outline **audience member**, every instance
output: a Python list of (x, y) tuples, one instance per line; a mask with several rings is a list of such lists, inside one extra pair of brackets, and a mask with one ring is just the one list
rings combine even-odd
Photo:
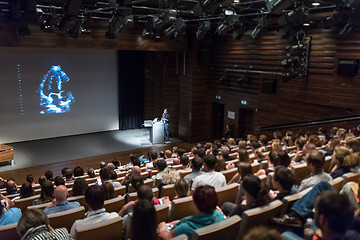
[(85, 195), (85, 192), (88, 187), (88, 185), (85, 180), (86, 179), (81, 178), (77, 178), (74, 182), (72, 190), (72, 196), (76, 196)]
[(111, 183), (107, 182), (106, 182), (100, 186), (104, 189), (105, 193), (105, 200), (108, 200), (116, 197), (115, 195), (115, 191), (113, 185)]
[(64, 171), (65, 183), (73, 183), (74, 181), (74, 176), (73, 172), (71, 168), (68, 168)]
[(64, 185), (65, 185), (65, 181), (63, 177), (59, 176), (56, 176), (54, 180), (54, 182), (55, 186)]
[(53, 172), (51, 170), (47, 170), (44, 175), (45, 175), (46, 179), (52, 182), (54, 181)]
[(167, 164), (165, 160), (161, 159), (159, 159), (158, 161), (157, 159), (155, 166), (156, 168), (159, 172), (155, 175), (152, 176), (153, 181), (153, 183), (154, 181), (153, 186), (156, 187), (157, 181), (157, 180), (161, 180), (163, 183), (163, 177), (162, 177), (164, 169), (167, 167)]
[(249, 163), (242, 162), (238, 164), (238, 171), (228, 183), (229, 184), (235, 183), (240, 183), (245, 176), (249, 175), (253, 175), (253, 171), (252, 167), (250, 163)]
[(220, 172), (226, 170), (226, 163), (225, 159), (221, 156), (216, 156), (217, 162), (216, 160), (215, 169), (216, 172)]
[(147, 200), (140, 200), (138, 201), (137, 201), (134, 207), (132, 221), (132, 240), (158, 240), (157, 231), (157, 217), (155, 209), (151, 202)]
[(41, 189), (40, 198), (33, 201), (33, 205), (37, 205), (50, 202), (53, 200), (54, 188), (54, 187), (51, 181), (45, 180), (41, 186)]
[(61, 171), (63, 177), (65, 177), (65, 173), (67, 169), (70, 169), (68, 167), (64, 167)]
[(236, 158), (232, 157), (229, 156), (230, 152), (230, 148), (227, 146), (222, 146), (220, 150), (221, 154), (221, 155), (224, 159), (226, 161), (234, 160)]
[(163, 182), (164, 185), (169, 184), (173, 184), (178, 180), (180, 179), (180, 175), (178, 171), (174, 168), (170, 167), (167, 167), (163, 172), (162, 176)]
[(175, 195), (174, 199), (185, 197), (187, 197), (188, 196), (190, 192), (189, 193), (190, 188), (189, 184), (186, 180), (182, 179), (180, 179), (176, 181), (174, 186), (176, 195)]
[(187, 171), (185, 170), (190, 170), (192, 169), (188, 167), (189, 163), (189, 157), (187, 155), (183, 155), (182, 157), (181, 155), (180, 162), (181, 163), (183, 167), (182, 166), (182, 170)]
[(353, 163), (350, 161), (353, 159), (348, 157), (351, 153), (349, 149), (345, 147), (340, 146), (336, 146), (333, 153), (332, 160), (335, 164), (335, 166), (332, 171), (331, 170), (330, 176), (334, 179), (338, 177), (341, 177), (342, 175), (350, 172), (350, 167), (353, 167), (357, 165), (357, 162)]
[(91, 178), (95, 178), (96, 174), (95, 176), (95, 170), (93, 168), (89, 168), (87, 171), (87, 173), (90, 179)]
[(17, 186), (14, 180), (12, 179), (11, 179), (7, 181), (6, 186), (6, 193), (3, 195), (7, 195), (5, 196), (9, 195), (16, 194), (18, 193), (17, 188)]
[(244, 236), (243, 240), (283, 240), (281, 237), (280, 233), (274, 229), (271, 229), (265, 226), (259, 226), (253, 228)]
[(45, 181), (47, 180), (45, 176), (40, 176), (38, 180), (38, 183), (42, 186)]
[(196, 156), (192, 159), (192, 163), (191, 165), (192, 169), (192, 173), (189, 174), (184, 177), (184, 178), (190, 185), (191, 187), (193, 179), (200, 175), (204, 173), (203, 171), (200, 171), (203, 165), (203, 161), (200, 157)]
[(32, 174), (28, 174), (26, 177), (26, 181), (30, 183), (32, 186), (36, 185), (34, 181), (34, 178)]
[(13, 202), (5, 196), (1, 194), (0, 195), (0, 226), (16, 223), (18, 222), (21, 216), (21, 210), (18, 208), (13, 207), (15, 206)]
[(75, 177), (79, 177), (84, 175), (84, 171), (83, 168), (79, 167), (81, 166), (76, 166), (78, 167), (75, 167), (73, 172), (74, 176)]
[(238, 150), (239, 158), (239, 162), (251, 163), (250, 158), (249, 160), (249, 155), (246, 149), (240, 149)]
[(99, 168), (101, 169), (105, 167), (106, 167), (106, 163), (103, 161), (102, 160), (99, 164)]
[(105, 199), (105, 191), (101, 186), (97, 185), (92, 185), (86, 190), (85, 195), (85, 200), (89, 207), (89, 210), (86, 215), (86, 219), (76, 220), (72, 226), (70, 233), (72, 237), (76, 239), (76, 229), (79, 227), (85, 227), (90, 224), (94, 225), (95, 224), (100, 224), (105, 221), (113, 219), (119, 216), (118, 214), (114, 212), (110, 213), (106, 212), (103, 206)]
[(290, 169), (287, 168), (283, 166), (279, 166), (275, 168), (274, 174), (272, 178), (272, 185), (275, 190), (277, 190), (274, 195), (270, 196), (275, 200), (281, 200), (285, 197), (292, 194), (292, 189), (294, 182), (294, 177)]
[(33, 196), (34, 195), (34, 191), (32, 187), (31, 183), (27, 182), (23, 184), (20, 188), (20, 192), (19, 196), (12, 199), (13, 202), (18, 201), (16, 200), (21, 199)]
[(44, 211), (47, 215), (54, 213), (60, 212), (68, 210), (75, 208), (80, 207), (80, 204), (77, 202), (68, 202), (67, 198), (68, 196), (68, 190), (66, 186), (64, 185), (58, 185), (54, 190), (54, 198), (55, 202), (54, 202), (45, 208)]
[(100, 175), (101, 183), (104, 184), (106, 182), (110, 182), (113, 186), (115, 188), (119, 187), (122, 185), (118, 182), (117, 182), (110, 180), (111, 174), (111, 169), (107, 167), (105, 167), (100, 169)]

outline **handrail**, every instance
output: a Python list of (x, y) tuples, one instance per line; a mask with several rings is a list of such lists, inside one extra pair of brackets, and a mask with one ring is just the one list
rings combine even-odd
[(288, 128), (294, 128), (311, 126), (315, 125), (328, 124), (353, 121), (359, 120), (360, 122), (360, 115), (354, 115), (356, 116), (352, 116), (339, 118), (325, 119), (312, 121), (304, 122), (298, 122), (294, 123), (277, 125), (267, 126), (260, 126), (256, 127), (255, 132), (259, 132), (270, 131)]

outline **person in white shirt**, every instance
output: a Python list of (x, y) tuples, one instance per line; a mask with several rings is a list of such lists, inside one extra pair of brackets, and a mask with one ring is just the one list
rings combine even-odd
[(122, 185), (118, 182), (110, 180), (111, 174), (111, 169), (107, 167), (105, 167), (100, 170), (100, 179), (102, 184), (106, 182), (110, 182), (113, 186), (115, 188), (119, 187)]
[(192, 187), (191, 188), (192, 192), (199, 186), (208, 185), (212, 186), (217, 190), (222, 187), (226, 186), (226, 179), (224, 175), (222, 173), (214, 171), (216, 162), (217, 160), (215, 156), (211, 154), (204, 156), (204, 171), (205, 173), (193, 179)]
[(88, 226), (90, 224), (92, 225), (97, 223), (100, 225), (105, 221), (113, 219), (119, 217), (118, 213), (114, 212), (110, 213), (106, 212), (105, 208), (103, 206), (105, 199), (105, 191), (101, 186), (97, 185), (92, 185), (86, 190), (85, 195), (85, 200), (89, 207), (89, 211), (84, 215), (86, 216), (84, 219), (76, 220), (72, 226), (70, 231), (70, 235), (76, 240), (76, 229), (79, 228)]

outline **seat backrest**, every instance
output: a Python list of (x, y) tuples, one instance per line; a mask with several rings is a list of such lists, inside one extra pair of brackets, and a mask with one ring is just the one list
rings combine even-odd
[(257, 177), (261, 180), (261, 181), (264, 186), (266, 186), (267, 176), (268, 175), (261, 175)]
[(118, 195), (124, 196), (126, 193), (126, 186), (121, 186), (114, 189), (115, 193), (115, 196), (120, 196)]
[(153, 180), (151, 179), (147, 179), (144, 181), (144, 185), (146, 185), (152, 188), (153, 186)]
[(354, 173), (350, 172), (352, 173), (347, 173), (342, 176), (344, 179), (343, 185), (344, 185), (349, 182), (353, 182), (358, 183), (360, 178), (360, 174), (359, 172), (355, 173)]
[(302, 197), (312, 189), (313, 188), (308, 188), (300, 192), (284, 197), (282, 201), (283, 203), (283, 207), (282, 214), (280, 215), (284, 215), (289, 212), (291, 208), (296, 201)]
[(182, 219), (184, 217), (196, 214), (197, 213), (197, 209), (193, 200), (192, 196), (188, 196), (190, 197), (186, 197), (173, 200), (172, 205), (171, 211), (169, 213), (169, 221), (178, 220)]
[(239, 231), (241, 222), (241, 218), (239, 216), (235, 215), (233, 216), (220, 222), (209, 225), (198, 229), (194, 231), (192, 238), (192, 240), (216, 240), (224, 238), (229, 239), (236, 239), (237, 236)]
[(294, 182), (295, 185), (299, 185), (302, 180), (306, 178), (306, 177), (310, 175), (310, 172), (306, 164), (298, 164), (300, 165), (293, 166), (291, 170), (292, 170), (294, 177), (295, 181)]
[(173, 238), (170, 239), (172, 240), (188, 240), (188, 239), (187, 235), (183, 234), (182, 234), (180, 235), (179, 235)]
[(4, 225), (6, 226), (0, 226), (0, 239), (9, 240), (19, 240), (20, 238), (18, 234), (17, 233), (16, 229), (17, 223), (13, 223), (15, 224)]
[(29, 197), (16, 200), (15, 205), (15, 207), (20, 208), (22, 212), (25, 212), (26, 211), (28, 206), (32, 206), (33, 202), (35, 199), (39, 199), (40, 197), (40, 195), (37, 195)]
[(243, 194), (243, 189), (242, 182), (240, 182), (238, 189), (236, 198), (235, 203), (237, 205), (241, 204), (244, 193)]
[(69, 232), (74, 222), (79, 219), (83, 219), (85, 216), (85, 209), (82, 205), (80, 207), (64, 211), (58, 213), (50, 214), (48, 216), (50, 222), (50, 226), (54, 228), (59, 228), (63, 227), (67, 228)]
[(161, 204), (163, 205), (156, 205), (154, 206), (156, 211), (157, 219), (157, 224), (159, 224), (161, 222), (167, 222), (168, 217), (169, 213), (169, 205), (165, 204)]
[(343, 186), (344, 179), (345, 178), (339, 177), (336, 178), (329, 181), (331, 182), (329, 182), (335, 189), (338, 193), (340, 192)]
[[(129, 193), (129, 201), (133, 201), (137, 200), (137, 192), (132, 192), (134, 193)], [(159, 189), (157, 188), (152, 188), (152, 191), (155, 197), (158, 197)]]
[(260, 169), (260, 164), (257, 162), (252, 163), (251, 166), (254, 174), (255, 173)]
[(94, 178), (89, 178), (85, 179), (85, 180), (89, 185), (92, 184), (96, 183), (98, 178), (96, 177)]
[(226, 178), (226, 182), (228, 183), (238, 171), (237, 168), (232, 168), (234, 169), (230, 169), (222, 171), (221, 172), (225, 177)]
[(234, 184), (227, 185), (221, 188), (216, 191), (219, 201), (218, 206), (223, 206), (221, 205), (225, 202), (230, 202), (235, 203), (237, 195), (238, 190), (239, 188), (239, 184), (237, 183), (232, 183)]
[(103, 207), (105, 208), (107, 212), (119, 212), (124, 205), (125, 205), (125, 201), (124, 197), (120, 196), (112, 199), (106, 200)]
[(269, 190), (274, 190), (273, 184), (272, 183), (272, 179), (274, 175), (274, 172), (269, 172), (267, 176), (266, 182), (266, 186), (267, 186)]
[(75, 202), (75, 201), (80, 203), (81, 206), (84, 206), (86, 211), (90, 208), (89, 207), (85, 200), (85, 196), (83, 195), (79, 195), (81, 196), (69, 197), (68, 200), (70, 202)]
[(330, 169), (332, 158), (331, 156), (327, 156), (325, 157), (325, 161), (323, 167), (323, 168), (325, 172), (330, 173), (331, 169)]
[(260, 169), (267, 169), (268, 167), (268, 161), (266, 160), (262, 160), (264, 161), (261, 161), (260, 165)]
[(193, 172), (191, 171), (193, 170), (188, 170), (184, 171), (180, 170), (180, 175), (182, 179), (187, 175)]
[(101, 225), (96, 224), (87, 226), (82, 228), (77, 228), (75, 229), (76, 233), (76, 240), (106, 240), (121, 239), (122, 237), (122, 219), (121, 217), (117, 217), (108, 221), (104, 221)]
[(259, 207), (245, 211), (242, 215), (242, 220), (239, 233), (237, 239), (239, 240), (252, 228), (261, 225), (267, 225), (273, 217), (280, 217), (283, 206), (282, 202), (280, 200), (276, 200), (264, 206), (260, 207)]
[(236, 150), (237, 149), (234, 150), (235, 152), (229, 154), (230, 159), (231, 158), (233, 158), (237, 159), (238, 157)]
[(162, 188), (162, 196), (167, 196), (172, 200), (176, 195), (175, 188), (175, 184), (170, 184), (168, 185), (164, 185)]
[(39, 209), (40, 209), (44, 210), (50, 203), (49, 202), (47, 203), (40, 204), (38, 205), (28, 206), (27, 209), (36, 209), (34, 208)]

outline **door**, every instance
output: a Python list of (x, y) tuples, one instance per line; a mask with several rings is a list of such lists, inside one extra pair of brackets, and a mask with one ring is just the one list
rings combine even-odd
[(238, 133), (239, 138), (241, 138), (246, 139), (246, 135), (249, 134), (253, 133), (253, 118), (254, 112), (253, 110), (240, 108), (239, 111)]
[(212, 112), (213, 112), (212, 117), (213, 121), (212, 132), (212, 139), (220, 139), (223, 137), (224, 121), (224, 104), (217, 103), (213, 103), (213, 108)]

